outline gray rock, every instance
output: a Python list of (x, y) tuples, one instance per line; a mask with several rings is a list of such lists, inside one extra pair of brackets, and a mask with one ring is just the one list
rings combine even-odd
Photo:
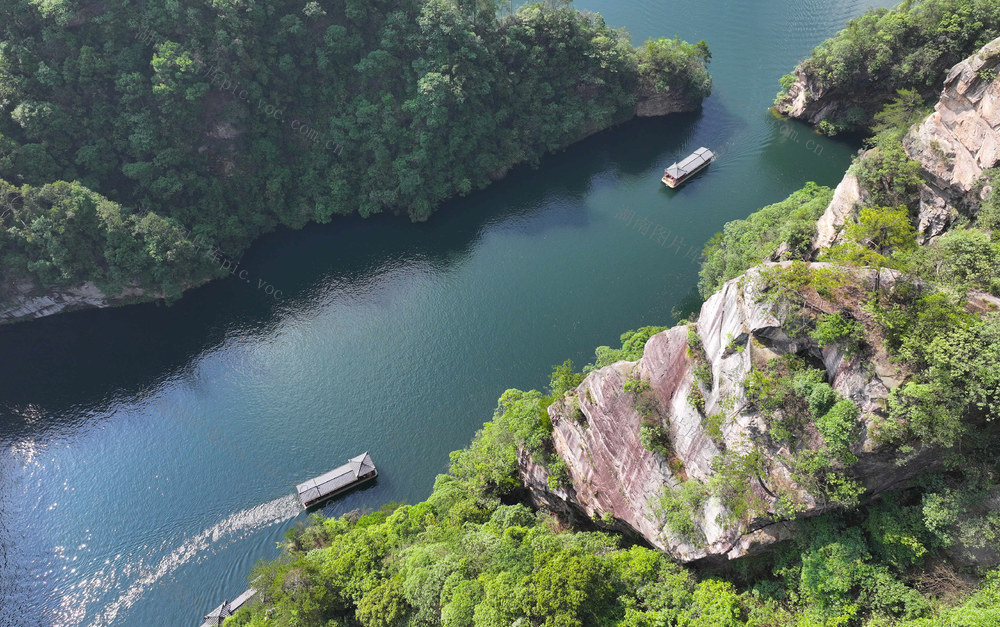
[[(782, 459), (785, 448), (761, 444), (767, 439), (753, 436), (768, 430), (765, 418), (747, 403), (742, 389), (753, 362), (792, 351), (825, 366), (830, 385), (861, 408), (858, 429), (862, 435), (853, 448), (860, 461), (849, 470), (871, 497), (893, 487), (933, 463), (931, 452), (922, 452), (902, 465), (867, 436), (873, 416), (880, 415), (890, 388), (900, 383), (907, 374), (889, 365), (883, 354), (871, 360), (848, 358), (836, 347), (819, 348), (810, 338), (789, 337), (782, 328), (777, 311), (759, 299), (760, 267), (728, 282), (703, 305), (696, 326), (712, 376), (712, 389), (705, 394), (705, 415), (724, 413), (729, 419), (724, 424), (721, 444), (727, 449), (740, 452), (755, 446), (764, 456), (771, 471), (754, 488), (767, 505), (767, 510), (746, 524), (721, 524), (719, 516), (726, 508), (717, 498), (711, 496), (695, 522), (705, 541), (696, 544), (675, 536), (665, 527), (657, 506), (666, 486), (677, 487), (684, 478), (707, 482), (714, 476), (713, 459), (723, 451), (705, 430), (701, 413), (687, 401), (694, 379), (694, 361), (688, 353), (688, 326), (678, 326), (651, 337), (639, 362), (620, 362), (591, 372), (577, 389), (549, 407), (555, 448), (567, 465), (571, 485), (550, 491), (544, 471), (522, 456), (522, 477), (537, 504), (576, 519), (605, 520), (605, 525), (638, 536), (682, 562), (711, 559), (731, 559), (749, 554), (788, 537), (790, 526), (779, 518), (776, 499), (766, 486), (779, 487), (802, 507), (801, 517), (826, 512), (830, 507), (794, 483)], [(666, 419), (674, 452), (684, 466), (680, 477), (661, 456), (645, 449), (638, 438), (642, 420), (633, 394), (622, 391), (624, 383), (634, 375), (648, 382), (661, 416)], [(874, 271), (858, 270), (859, 281), (873, 281)], [(577, 405), (586, 421), (577, 424), (570, 416)], [(881, 283), (891, 285), (895, 275), (884, 270)]]

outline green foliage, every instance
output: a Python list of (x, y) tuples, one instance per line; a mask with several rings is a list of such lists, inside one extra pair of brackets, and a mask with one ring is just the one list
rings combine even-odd
[(787, 252), (784, 258), (801, 259), (807, 254), (816, 229), (816, 221), (829, 204), (834, 190), (810, 182), (783, 201), (765, 207), (752, 214), (748, 218), (727, 223), (722, 232), (712, 237), (707, 244), (703, 253), (704, 262), (700, 271), (699, 292), (706, 298), (719, 289), (725, 282), (738, 276), (776, 252), (781, 245), (785, 243)]
[[(755, 406), (769, 422), (772, 436), (779, 441), (793, 441), (800, 433), (807, 423), (818, 415), (812, 412), (809, 399), (817, 388), (824, 390), (830, 387), (823, 382), (824, 375), (821, 371), (807, 367), (803, 360), (791, 354), (767, 361), (763, 368), (754, 367), (744, 380), (744, 390), (747, 400)], [(817, 392), (817, 403), (819, 403), (822, 392)]]
[(936, 337), (952, 329), (963, 328), (973, 323), (974, 317), (966, 311), (962, 300), (941, 292), (919, 290), (915, 285), (898, 282), (890, 299), (884, 301), (872, 300), (866, 307), (885, 332), (885, 345), (895, 357), (910, 364), (920, 371), (928, 366), (927, 348)]
[(642, 394), (650, 389), (649, 382), (641, 379), (633, 378), (628, 378), (623, 385), (623, 391), (627, 393), (636, 394)]
[(365, 593), (359, 600), (357, 604), (356, 617), (365, 627), (394, 627), (406, 614), (408, 609), (401, 582), (398, 578), (385, 580), (375, 587)]
[(897, 206), (914, 204), (921, 184), (923, 180), (920, 174), (920, 166), (918, 162), (909, 158), (898, 139), (888, 138), (877, 142), (875, 146), (856, 161), (853, 170), (860, 184), (869, 194), (868, 201), (874, 205), (885, 206)]
[(701, 339), (696, 330), (695, 325), (688, 325), (687, 332), (688, 356), (697, 361), (704, 361), (706, 358), (704, 348)]
[(827, 120), (828, 126), (851, 131), (864, 131), (871, 121), (871, 116), (906, 89), (913, 99), (936, 96), (948, 69), (1000, 35), (1000, 8), (991, 0), (907, 0), (891, 10), (871, 9), (861, 17), (851, 20), (841, 32), (817, 46), (799, 68), (810, 77), (814, 89), (863, 104), (863, 116), (851, 110), (835, 110), (832, 119)]
[[(1000, 517), (988, 505), (998, 492), (995, 473), (986, 466), (969, 465), (960, 473), (932, 476), (923, 489), (890, 493), (863, 508), (826, 514), (802, 521), (790, 541), (775, 545), (769, 554), (734, 561), (739, 578), (701, 578), (671, 562), (663, 553), (634, 545), (623, 550), (619, 535), (569, 530), (547, 514), (513, 502), (518, 494), (517, 449), (521, 448), (546, 465), (552, 490), (566, 481), (566, 464), (552, 455), (547, 408), (550, 399), (535, 391), (508, 390), (500, 399), (492, 422), (486, 423), (469, 448), (453, 453), (449, 474), (438, 476), (428, 501), (414, 505), (390, 505), (368, 515), (349, 514), (336, 520), (312, 516), (307, 527), (289, 531), (282, 558), (257, 565), (250, 578), (261, 593), (258, 602), (243, 609), (226, 624), (286, 627), (294, 625), (562, 625), (677, 626), (888, 624), (937, 625), (993, 625), (998, 596), (995, 575), (989, 576), (978, 592), (956, 608), (941, 610), (914, 587), (927, 563), (940, 561), (944, 549), (972, 557), (1000, 550)], [(794, 480), (815, 488), (832, 503), (856, 504), (861, 488), (842, 473), (857, 426), (858, 407), (837, 396), (819, 371), (788, 355), (765, 365), (754, 384), (755, 401), (779, 414), (792, 407), (814, 422), (824, 447), (801, 451), (790, 465)], [(768, 458), (752, 445), (744, 450), (726, 450), (713, 461), (714, 474), (707, 485), (689, 478), (665, 493), (654, 507), (669, 535), (697, 546), (706, 542), (698, 525), (710, 494), (725, 506), (719, 522), (728, 526), (797, 513), (794, 497), (779, 491), (777, 511), (771, 513)], [(907, 403), (923, 393), (905, 386), (897, 401)], [(661, 427), (663, 452), (670, 456), (669, 441)], [(613, 512), (605, 512), (604, 525), (614, 525)], [(984, 447), (983, 458), (993, 461), (992, 448)], [(706, 423), (725, 420), (722, 414), (705, 418)]]
[(980, 558), (1000, 555), (1000, 513), (989, 503), (1000, 496), (994, 471), (976, 466), (967, 466), (963, 472), (950, 479), (939, 477), (922, 497), (922, 516), (924, 525), (935, 540), (975, 564)]
[(179, 293), (178, 277), (186, 277), (193, 281), (219, 274), (218, 263), (213, 264), (206, 252), (193, 242), (191, 235), (171, 221), (153, 213), (135, 216), (117, 204), (77, 183), (57, 183), (34, 187), (27, 185), (16, 188), (0, 179), (0, 258), (3, 276), (9, 281), (28, 278), (38, 286), (67, 286), (92, 280), (108, 294), (116, 295), (125, 287), (140, 287), (173, 298)]
[(708, 487), (712, 494), (719, 498), (726, 507), (726, 511), (720, 513), (718, 522), (722, 524), (745, 523), (767, 511), (767, 503), (753, 485), (761, 482), (766, 471), (765, 460), (756, 447), (744, 452), (727, 450), (713, 459), (713, 474), (708, 483)]
[(688, 403), (698, 411), (703, 417), (706, 410), (706, 400), (698, 385), (697, 381), (693, 381), (691, 386), (687, 398)]
[(694, 366), (693, 373), (696, 381), (700, 384), (705, 386), (706, 388), (711, 389), (713, 384), (713, 376), (710, 364), (706, 362), (699, 362)]
[(913, 256), (912, 261), (907, 265), (913, 274), (932, 282), (942, 287), (962, 292), (972, 288), (994, 293), (1000, 293), (1000, 246), (993, 242), (991, 233), (972, 228), (959, 228), (955, 227), (944, 234), (928, 245), (921, 247)]
[(683, 541), (697, 546), (704, 543), (704, 539), (696, 522), (701, 516), (702, 507), (709, 494), (705, 486), (697, 480), (689, 480), (682, 482), (678, 488), (665, 487), (659, 503), (658, 514), (661, 518), (665, 527), (675, 536)]
[(816, 419), (815, 424), (831, 454), (842, 463), (847, 464), (855, 463), (856, 459), (850, 452), (850, 444), (856, 437), (858, 424), (857, 420), (860, 415), (860, 410), (854, 402), (848, 399), (843, 399), (834, 404), (829, 411)]
[(781, 88), (775, 97), (774, 104), (778, 105), (782, 103), (791, 88), (795, 83), (797, 79), (794, 74), (785, 74), (778, 80)]
[(1000, 229), (1000, 194), (997, 190), (1000, 186), (1000, 168), (993, 168), (983, 172), (978, 182), (980, 189), (976, 191), (982, 191), (982, 187), (988, 186), (990, 189), (980, 206), (976, 219), (977, 226), (993, 231)]
[(904, 208), (880, 207), (869, 207), (861, 210), (857, 222), (847, 227), (846, 236), (849, 241), (868, 248), (881, 255), (886, 257), (895, 252), (916, 249), (915, 231)]
[(782, 579), (792, 600), (801, 611), (800, 624), (833, 625), (854, 624), (865, 614), (910, 619), (926, 615), (929, 609), (929, 602), (900, 576), (901, 571), (920, 562), (927, 554), (925, 546), (926, 533), (921, 524), (918, 510), (911, 506), (902, 507), (894, 503), (883, 503), (871, 508), (868, 518), (860, 526), (846, 516), (826, 516), (800, 523), (801, 528), (792, 544), (778, 551), (773, 573)]
[(658, 424), (646, 422), (640, 426), (639, 439), (642, 446), (648, 450), (660, 455), (665, 459), (673, 455), (672, 445), (668, 430)]
[[(621, 550), (614, 535), (555, 531), (553, 521), (520, 505), (481, 504), (476, 487), (448, 474), (438, 478), (431, 498), (424, 503), (362, 517), (315, 521), (309, 533), (319, 538), (319, 546), (306, 553), (288, 546), (285, 558), (256, 568), (253, 576), (265, 602), (242, 611), (233, 624), (266, 624), (279, 626), (341, 624), (357, 621), (363, 625), (425, 624), (430, 625), (575, 625), (628, 624), (628, 617), (642, 625), (720, 615), (727, 605), (697, 589), (691, 575), (670, 562), (662, 553), (636, 546)], [(733, 595), (733, 587), (724, 586)]]
[(687, 627), (734, 627), (743, 623), (742, 618), (742, 610), (739, 597), (735, 588), (730, 582), (716, 579), (707, 579), (698, 583), (694, 591), (692, 604), (678, 623)]
[(839, 313), (821, 315), (816, 321), (816, 328), (811, 334), (821, 347), (832, 345), (840, 345), (848, 356), (858, 353), (865, 336), (864, 325), (859, 321), (850, 319)]
[(537, 391), (524, 392), (513, 389), (505, 392), (500, 399), (492, 421), (484, 424), (469, 448), (451, 454), (452, 472), (455, 476), (467, 482), (479, 495), (502, 494), (520, 485), (517, 476), (517, 449), (521, 448), (529, 452), (536, 461), (543, 463), (549, 458), (550, 441), (552, 425), (545, 410), (547, 400)]
[(723, 432), (723, 428), (726, 422), (726, 418), (725, 414), (720, 413), (716, 413), (704, 417), (703, 423), (706, 433), (718, 447), (724, 445)]
[(913, 89), (900, 89), (896, 98), (891, 102), (885, 105), (881, 111), (875, 114), (872, 131), (877, 135), (899, 141), (912, 125), (922, 120), (929, 113), (920, 94)]
[(903, 442), (916, 438), (925, 445), (951, 447), (957, 444), (964, 433), (965, 428), (961, 420), (960, 409), (952, 393), (945, 393), (935, 385), (918, 383), (912, 381), (892, 390), (888, 399), (888, 414), (886, 420), (876, 423), (876, 436), (879, 441), (888, 443)]
[(868, 537), (868, 543), (872, 553), (878, 558), (879, 562), (891, 568), (894, 572), (901, 573), (918, 564), (929, 555), (929, 549), (932, 545), (932, 537), (925, 526), (921, 510), (918, 506), (904, 506), (893, 500), (885, 500), (870, 510), (863, 524), (863, 528)]
[[(634, 49), (626, 32), (609, 28), (599, 14), (577, 12), (563, 2), (529, 3), (500, 18), (497, 4), (486, 0), (308, 3), (279, 0), (267, 3), (121, 2), (76, 8), (69, 2), (13, 0), (0, 6), (0, 179), (37, 189), (50, 185), (73, 185), (99, 205), (107, 199), (121, 205), (122, 218), (54, 215), (40, 221), (31, 203), (0, 204), (4, 245), (6, 279), (31, 278), (44, 287), (87, 279), (142, 286), (175, 293), (209, 275), (202, 256), (192, 252), (183, 233), (189, 230), (231, 255), (238, 255), (255, 237), (280, 225), (296, 228), (346, 215), (402, 214), (424, 221), (443, 200), (487, 186), (517, 164), (528, 163), (633, 115), (637, 98), (664, 89), (695, 104), (710, 92), (707, 45), (660, 39)], [(149, 208), (150, 221), (140, 225), (134, 207)]]
[(563, 364), (555, 367), (550, 378), (550, 387), (553, 397), (557, 398), (562, 396), (567, 392), (574, 389), (582, 383), (584, 376), (583, 374), (574, 372), (574, 366), (572, 360), (567, 359)]
[(845, 130), (844, 126), (840, 124), (836, 124), (826, 119), (822, 119), (817, 125), (818, 132), (823, 135), (829, 137), (833, 137), (843, 130)]
[(926, 358), (930, 368), (927, 375), (939, 390), (950, 390), (967, 402), (965, 409), (974, 412), (988, 420), (994, 420), (1000, 413), (1000, 314), (989, 314), (968, 325), (950, 329), (934, 338), (927, 347)]
[(645, 345), (649, 338), (656, 334), (666, 330), (666, 327), (649, 326), (623, 333), (620, 338), (622, 345), (621, 349), (612, 349), (607, 346), (601, 346), (596, 349), (596, 361), (593, 367), (598, 368), (607, 366), (621, 360), (636, 361), (642, 357)]
[[(824, 379), (823, 371), (807, 367), (803, 360), (791, 354), (770, 360), (763, 368), (754, 368), (745, 379), (745, 396), (769, 422), (768, 434), (773, 440), (787, 443), (790, 449), (786, 462), (796, 483), (811, 493), (843, 506), (854, 506), (863, 491), (858, 483), (845, 475), (843, 470), (858, 461), (849, 448), (858, 433), (859, 408), (853, 401), (841, 398)], [(811, 423), (824, 441), (817, 447), (811, 445), (807, 429)]]
[(707, 44), (704, 40), (692, 45), (678, 39), (660, 38), (646, 41), (637, 51), (640, 91), (644, 94), (653, 94), (679, 88), (688, 102), (697, 103), (711, 94), (712, 81), (705, 68), (711, 57)]
[(917, 248), (915, 228), (911, 225), (906, 207), (869, 207), (861, 210), (857, 222), (850, 224), (845, 231), (846, 242), (832, 247), (820, 256), (820, 260), (856, 266), (870, 266), (879, 271), (883, 268), (903, 269), (909, 266), (910, 260), (908, 254)]
[(978, 591), (958, 607), (943, 611), (939, 617), (917, 621), (904, 624), (908, 627), (983, 627), (1000, 624), (1000, 571), (993, 571), (988, 575)]

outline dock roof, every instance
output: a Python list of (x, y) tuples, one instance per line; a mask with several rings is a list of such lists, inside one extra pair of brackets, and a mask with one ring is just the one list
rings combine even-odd
[(701, 147), (681, 162), (672, 164), (669, 168), (666, 169), (666, 174), (676, 179), (689, 175), (703, 166), (714, 158), (714, 153), (707, 148)]

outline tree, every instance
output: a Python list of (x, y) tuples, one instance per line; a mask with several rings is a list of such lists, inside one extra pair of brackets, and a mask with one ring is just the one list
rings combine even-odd
[(883, 257), (887, 257), (894, 252), (911, 250), (917, 247), (915, 239), (916, 233), (910, 222), (907, 211), (905, 207), (873, 207), (862, 209), (856, 223), (848, 226), (846, 234), (848, 240), (871, 249)]
[(873, 267), (876, 271), (875, 280), (876, 292), (881, 288), (881, 270), (886, 267), (898, 268), (901, 264), (891, 256), (895, 253), (904, 253), (917, 248), (915, 230), (910, 223), (906, 207), (871, 207), (862, 209), (856, 222), (848, 226), (845, 233), (846, 242), (833, 247), (823, 254), (820, 260), (828, 260), (852, 265)]

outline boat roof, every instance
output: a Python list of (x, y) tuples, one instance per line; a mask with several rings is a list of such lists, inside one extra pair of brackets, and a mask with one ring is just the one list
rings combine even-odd
[(208, 614), (204, 616), (204, 619), (208, 625), (221, 625), (224, 619), (232, 615), (228, 602), (223, 602), (221, 605), (214, 609)]
[(712, 151), (705, 147), (700, 147), (696, 151), (679, 163), (673, 163), (664, 173), (676, 179), (690, 174), (713, 159), (715, 155)]
[(357, 480), (362, 476), (374, 470), (375, 466), (368, 451), (349, 460), (346, 464), (317, 477), (309, 480), (297, 486), (297, 491), (304, 501), (310, 501), (337, 490), (350, 484)]

